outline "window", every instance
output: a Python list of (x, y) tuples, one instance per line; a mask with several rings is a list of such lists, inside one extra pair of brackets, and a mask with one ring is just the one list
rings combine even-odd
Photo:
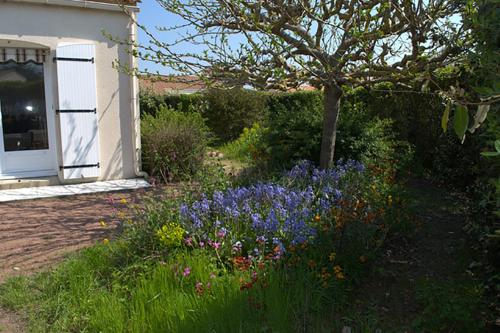
[(39, 150), (48, 149), (48, 137), (44, 82), (43, 64), (39, 64), (32, 61), (24, 63), (19, 63), (12, 60), (0, 63), (0, 110), (3, 133), (2, 132), (5, 152), (14, 151)]

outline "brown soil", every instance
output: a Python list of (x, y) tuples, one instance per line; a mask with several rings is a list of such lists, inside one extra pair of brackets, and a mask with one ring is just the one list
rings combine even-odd
[(413, 192), (414, 208), (417, 219), (417, 229), (413, 237), (402, 237), (389, 240), (385, 253), (374, 265), (374, 273), (366, 279), (358, 291), (356, 298), (357, 307), (361, 317), (365, 316), (369, 313), (376, 313), (378, 318), (378, 325), (391, 328), (398, 332), (412, 332), (412, 323), (419, 315), (421, 308), (415, 298), (415, 290), (419, 281), (426, 280), (436, 282), (458, 280), (464, 276), (464, 261), (467, 255), (464, 251), (464, 246), (467, 238), (463, 228), (465, 221), (464, 211), (454, 202), (452, 194), (425, 181), (419, 180), (413, 180), (407, 186)]
[[(101, 193), (95, 194), (3, 203), (0, 204), (0, 283), (8, 277), (29, 274), (41, 268), (45, 268), (56, 262), (67, 253), (91, 245), (96, 242), (110, 237), (118, 225), (118, 217), (126, 214), (130, 204), (136, 202), (144, 190), (129, 192)], [(101, 226), (100, 221), (106, 221), (106, 227)], [(109, 198), (113, 198), (114, 204), (109, 203)], [(125, 199), (127, 203), (122, 203), (120, 199)]]
[(9, 312), (6, 311), (0, 308), (0, 332), (3, 333), (17, 333), (24, 332), (25, 328), (23, 323), (21, 319), (16, 314)]

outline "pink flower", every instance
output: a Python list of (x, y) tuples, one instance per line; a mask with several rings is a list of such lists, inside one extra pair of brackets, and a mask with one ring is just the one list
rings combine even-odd
[(187, 246), (192, 246), (192, 239), (193, 238), (189, 237), (185, 239), (184, 242)]
[(183, 276), (186, 277), (190, 275), (191, 271), (190, 267), (186, 267), (183, 272)]
[(212, 244), (213, 248), (217, 250), (218, 249), (220, 248), (221, 244), (218, 242), (213, 242)]
[(196, 292), (201, 295), (203, 292), (203, 284), (200, 282), (196, 282), (195, 287)]
[(207, 290), (208, 289), (211, 289), (211, 284), (209, 281), (206, 285)]
[(200, 248), (204, 248), (205, 244), (203, 241), (200, 241), (199, 244)]
[(223, 238), (225, 237), (227, 233), (227, 229), (226, 228), (222, 228), (216, 233), (218, 234), (216, 234), (218, 238)]

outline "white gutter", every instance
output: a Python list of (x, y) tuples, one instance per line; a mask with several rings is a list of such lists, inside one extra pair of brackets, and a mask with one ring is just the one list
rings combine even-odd
[[(134, 163), (134, 170), (137, 177), (147, 178), (148, 174), (142, 170), (142, 163), (141, 134), (140, 121), (139, 92), (138, 78), (135, 74), (135, 70), (137, 67), (137, 58), (130, 51), (130, 66), (133, 70), (130, 76), (131, 92), (132, 92), (131, 101), (132, 119), (131, 124), (133, 139)], [(130, 29), (129, 40), (135, 43), (137, 34), (137, 27), (135, 22), (137, 22), (137, 12), (130, 12), (131, 17), (130, 24)]]
[[(85, 8), (103, 10), (117, 11), (121, 11), (123, 10), (120, 6), (116, 4), (96, 2), (89, 1), (83, 0), (4, 0), (7, 2), (17, 2), (38, 4), (60, 6), (74, 7), (81, 8)], [(139, 8), (136, 6), (124, 6), (130, 11), (135, 12), (139, 11)]]

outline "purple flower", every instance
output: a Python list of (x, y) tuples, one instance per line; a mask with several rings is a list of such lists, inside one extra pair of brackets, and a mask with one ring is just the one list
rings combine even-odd
[(264, 244), (267, 240), (265, 236), (259, 236), (256, 238), (256, 242), (260, 244)]
[(183, 273), (182, 273), (184, 277), (185, 277), (189, 276), (191, 272), (191, 268), (190, 267), (186, 267), (183, 271)]
[(225, 237), (227, 233), (227, 229), (223, 227), (224, 228), (222, 228), (218, 231), (216, 235), (218, 236), (216, 237), (223, 238)]

